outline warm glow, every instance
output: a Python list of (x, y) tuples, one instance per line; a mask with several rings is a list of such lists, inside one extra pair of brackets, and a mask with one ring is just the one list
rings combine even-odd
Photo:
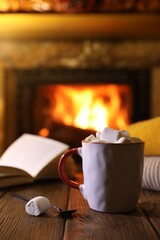
[(43, 137), (48, 137), (49, 135), (49, 129), (47, 128), (43, 128), (39, 131), (39, 135)]
[[(96, 99), (92, 105), (93, 92), (90, 92), (90, 94), (88, 94), (87, 98), (84, 99), (84, 103), (82, 103), (80, 109), (75, 118), (74, 123), (75, 126), (85, 129), (92, 129), (101, 130), (101, 128), (106, 126), (107, 112), (107, 111), (103, 105), (101, 99)], [(82, 96), (83, 98), (83, 95)]]
[(130, 122), (131, 106), (131, 95), (130, 88), (126, 85), (119, 85), (109, 84), (107, 85), (61, 85), (43, 86), (41, 89), (44, 95), (43, 97), (49, 104), (43, 111), (42, 113), (46, 119), (44, 122), (46, 123), (44, 127), (48, 127), (49, 124), (54, 122), (83, 129), (91, 129), (95, 130), (100, 131), (106, 126), (111, 127), (118, 129), (122, 129), (126, 127)]
[(23, 11), (27, 12), (32, 11), (42, 12), (51, 10), (52, 4), (51, 2), (42, 0), (33, 0), (35, 1), (28, 0), (30, 1), (24, 0), (1, 0), (0, 3), (0, 12), (14, 12)]
[[(107, 125), (107, 111), (106, 107), (103, 102), (103, 98), (96, 96), (97, 95), (96, 91), (97, 87), (92, 88), (88, 87), (84, 88), (80, 87), (64, 86), (58, 86), (57, 90), (55, 96), (56, 94), (57, 103), (55, 108), (52, 112), (52, 117), (58, 121), (62, 122), (67, 125), (73, 126), (84, 129), (94, 129), (99, 130)], [(65, 113), (63, 117), (61, 117), (63, 112), (64, 113)], [(68, 98), (68, 103), (67, 101)]]

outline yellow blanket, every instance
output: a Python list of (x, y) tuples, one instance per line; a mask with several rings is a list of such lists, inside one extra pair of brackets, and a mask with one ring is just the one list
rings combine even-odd
[(151, 119), (134, 123), (128, 126), (126, 130), (129, 132), (132, 137), (137, 137), (141, 139), (141, 140), (145, 142), (144, 155), (153, 156), (160, 155), (160, 117), (156, 117)]

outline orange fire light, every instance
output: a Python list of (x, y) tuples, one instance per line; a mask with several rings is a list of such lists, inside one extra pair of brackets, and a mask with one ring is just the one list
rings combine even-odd
[(43, 99), (48, 99), (49, 105), (43, 110), (42, 115), (47, 119), (51, 119), (46, 121), (44, 128), (47, 128), (47, 124), (53, 122), (57, 122), (65, 125), (72, 126), (83, 129), (90, 129), (100, 131), (105, 127), (112, 127), (118, 129), (123, 129), (130, 123), (131, 107), (132, 106), (131, 91), (128, 85), (122, 85), (108, 84), (106, 85), (61, 85), (43, 86)]

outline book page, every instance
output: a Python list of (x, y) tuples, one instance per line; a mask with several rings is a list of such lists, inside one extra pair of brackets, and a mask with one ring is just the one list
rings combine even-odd
[(36, 135), (28, 134), (23, 134), (23, 135), (10, 145), (6, 151), (5, 151), (1, 157), (0, 162), (0, 167), (3, 166), (13, 167), (16, 168), (21, 169), (25, 171), (33, 177), (36, 177), (41, 170), (53, 160), (58, 156), (70, 147), (68, 145), (58, 141), (52, 139), (41, 137)]

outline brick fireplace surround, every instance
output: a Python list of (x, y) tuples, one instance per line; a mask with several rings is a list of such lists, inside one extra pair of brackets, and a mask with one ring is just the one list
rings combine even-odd
[[(150, 69), (151, 73), (151, 117), (160, 116), (160, 30), (159, 30), (160, 17), (148, 16), (139, 17), (134, 17), (125, 15), (125, 18), (115, 15), (105, 16), (99, 19), (96, 15), (84, 16), (72, 16), (70, 20), (66, 22), (63, 14), (62, 18), (54, 16), (47, 16), (43, 15), (44, 22), (40, 21), (32, 15), (30, 21), (24, 21), (24, 27), (21, 21), (17, 20), (20, 24), (14, 21), (14, 14), (12, 17), (13, 21), (13, 25), (9, 26), (6, 19), (7, 15), (2, 18), (0, 15), (0, 22), (4, 23), (4, 28), (0, 28), (0, 118), (0, 141), (3, 143), (6, 128), (12, 124), (12, 119), (7, 120), (8, 126), (6, 126), (5, 111), (6, 104), (5, 99), (6, 90), (4, 70), (15, 69), (61, 68), (62, 67), (73, 69), (78, 68), (93, 68), (97, 67), (121, 69), (122, 68), (130, 69), (135, 68), (139, 69), (144, 68)], [(3, 152), (3, 144), (1, 144), (0, 152)], [(57, 29), (55, 24), (59, 24)], [(33, 24), (34, 20), (37, 23)], [(11, 88), (15, 86), (10, 86)]]

